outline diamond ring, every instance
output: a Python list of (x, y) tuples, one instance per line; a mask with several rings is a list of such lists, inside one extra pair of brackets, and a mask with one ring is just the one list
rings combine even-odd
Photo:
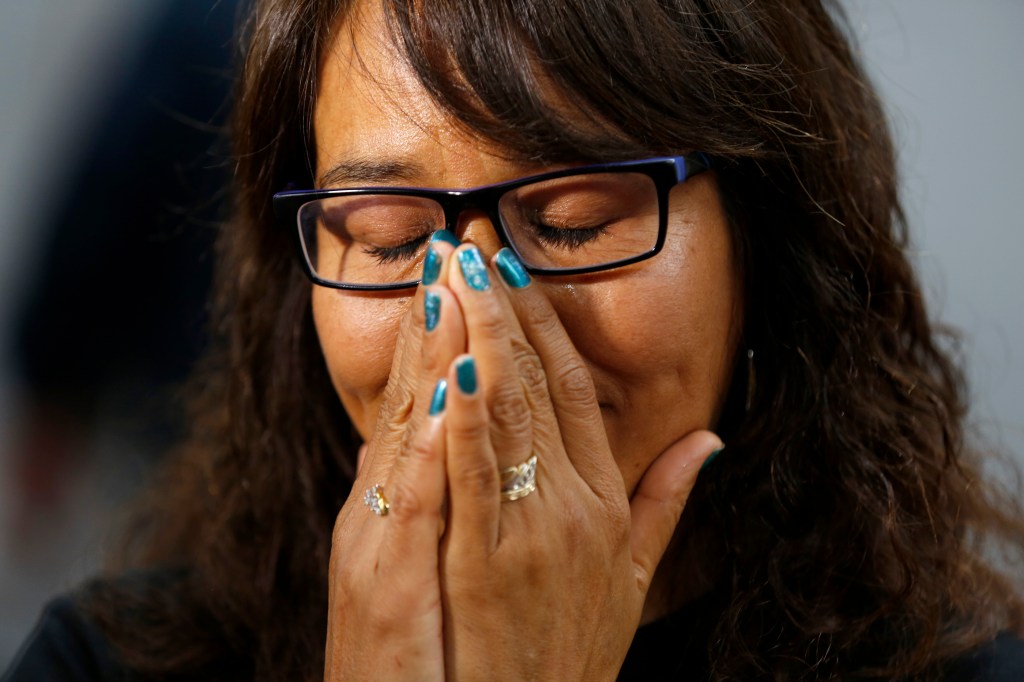
[(516, 466), (500, 470), (501, 486), (501, 496), (503, 501), (512, 501), (520, 499), (528, 495), (537, 488), (536, 478), (537, 456), (535, 455)]
[(365, 492), (363, 500), (365, 505), (378, 516), (383, 516), (387, 515), (390, 507), (387, 499), (384, 495), (383, 490), (381, 485), (377, 484)]

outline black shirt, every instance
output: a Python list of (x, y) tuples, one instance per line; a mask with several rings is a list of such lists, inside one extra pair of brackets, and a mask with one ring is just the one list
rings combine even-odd
[[(106, 638), (79, 610), (73, 598), (65, 596), (52, 601), (46, 608), (39, 622), (3, 677), (2, 682), (129, 682), (134, 678), (117, 660)], [(666, 682), (707, 679), (707, 626), (684, 609), (678, 613), (640, 628), (637, 632), (619, 677), (620, 681)], [(1004, 634), (970, 655), (962, 658), (949, 668), (948, 682), (1024, 682), (1024, 641), (1008, 634)]]

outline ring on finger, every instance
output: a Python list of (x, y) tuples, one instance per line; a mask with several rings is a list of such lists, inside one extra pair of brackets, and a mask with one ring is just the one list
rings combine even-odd
[(537, 489), (536, 478), (537, 458), (535, 454), (527, 460), (515, 466), (500, 470), (501, 488), (501, 497), (503, 501), (513, 501), (525, 497)]
[(388, 501), (384, 494), (382, 485), (376, 484), (365, 492), (363, 500), (365, 505), (378, 516), (385, 516), (389, 513), (390, 506)]

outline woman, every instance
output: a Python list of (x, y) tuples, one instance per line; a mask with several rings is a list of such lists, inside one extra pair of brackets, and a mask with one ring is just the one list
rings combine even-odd
[[(194, 436), (159, 483), (115, 578), (97, 581), (45, 620), (55, 642), (84, 631), (93, 643), (70, 659), (96, 659), (107, 674), (210, 679), (947, 679), (1011, 679), (1022, 671), (1019, 586), (982, 560), (983, 542), (1000, 534), (1018, 551), (1022, 524), (1016, 506), (980, 482), (977, 462), (962, 443), (962, 380), (932, 328), (907, 258), (889, 135), (877, 103), (830, 12), (814, 0), (743, 2), (466, 2), (268, 0), (256, 6), (236, 117), (238, 220), (223, 234), (217, 348), (197, 389)], [(44, 635), (31, 644), (24, 660), (57, 660)]]

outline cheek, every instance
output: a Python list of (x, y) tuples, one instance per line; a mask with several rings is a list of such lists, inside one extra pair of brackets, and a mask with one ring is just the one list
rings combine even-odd
[(618, 325), (612, 328), (611, 345), (618, 346), (617, 355), (629, 360), (620, 374), (662, 379), (674, 378), (677, 390), (693, 399), (714, 398), (714, 380), (724, 355), (730, 357), (738, 308), (737, 304), (736, 277), (726, 245), (685, 243), (674, 249), (667, 249), (658, 265), (628, 283), (616, 305), (619, 315)]
[(316, 330), (333, 385), (353, 423), (364, 439), (370, 435), (390, 371), (401, 318), (409, 306), (409, 297), (393, 298), (366, 296), (319, 287), (313, 287), (312, 308)]
[(617, 277), (568, 291), (568, 287), (553, 293), (573, 341), (592, 368), (611, 446), (630, 492), (654, 458), (677, 439), (694, 430), (713, 427), (727, 392), (740, 324), (740, 287), (725, 224), (716, 221), (695, 232), (693, 238), (671, 240), (656, 258)]

